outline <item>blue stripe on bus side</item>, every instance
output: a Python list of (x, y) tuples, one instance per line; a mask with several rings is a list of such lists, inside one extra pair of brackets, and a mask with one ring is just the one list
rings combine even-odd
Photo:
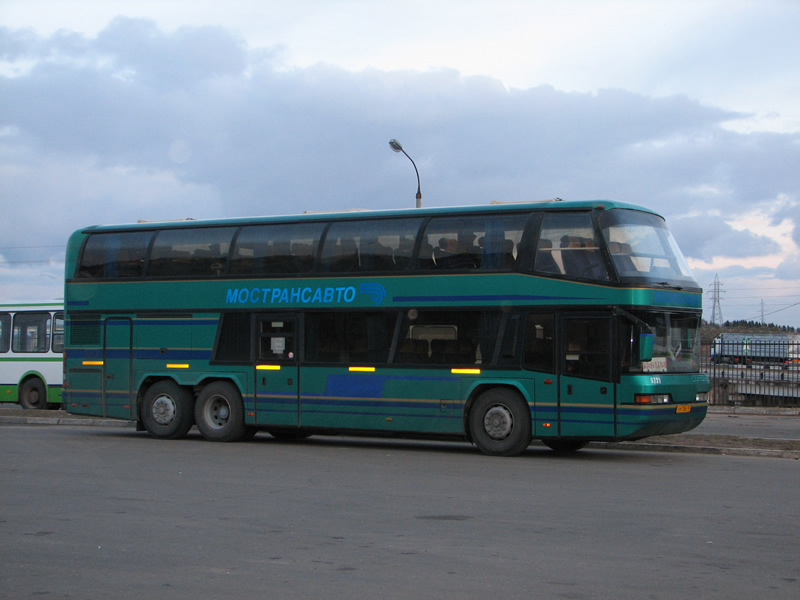
[(324, 392), (318, 396), (333, 397), (381, 398), (387, 381), (421, 381), (436, 382), (447, 381), (451, 382), (458, 381), (460, 377), (446, 376), (413, 376), (391, 375), (375, 375), (351, 374), (334, 374), (328, 375)]
[(353, 406), (377, 408), (403, 408), (428, 410), (433, 409), (440, 411), (440, 400), (385, 399), (377, 397), (367, 398), (345, 397), (303, 396), (301, 399), (301, 408), (304, 413), (308, 405), (319, 406)]
[(395, 302), (474, 302), (479, 301), (484, 302), (507, 301), (540, 301), (544, 300), (551, 301), (555, 300), (562, 301), (585, 301), (589, 300), (596, 301), (600, 298), (581, 296), (553, 296), (531, 295), (512, 295), (457, 295), (435, 296), (395, 296), (391, 299)]

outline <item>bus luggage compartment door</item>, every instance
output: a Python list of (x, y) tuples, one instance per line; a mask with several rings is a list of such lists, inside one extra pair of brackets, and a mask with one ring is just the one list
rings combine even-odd
[(264, 315), (257, 320), (259, 343), (257, 361), (255, 368), (255, 423), (259, 425), (279, 425), (296, 427), (299, 423), (299, 369), (297, 359), (296, 341), (297, 321), (295, 317), (290, 315)]
[(255, 392), (256, 408), (256, 424), (263, 425), (282, 425), (294, 427), (298, 425), (298, 365), (261, 364), (256, 366), (255, 374), (256, 378)]

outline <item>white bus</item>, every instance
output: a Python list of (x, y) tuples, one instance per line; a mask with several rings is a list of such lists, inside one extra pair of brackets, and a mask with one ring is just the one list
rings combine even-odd
[(48, 303), (33, 304), (0, 304), (0, 401), (18, 403), (25, 409), (43, 409), (61, 404), (61, 397), (63, 373), (64, 325), (63, 305)]

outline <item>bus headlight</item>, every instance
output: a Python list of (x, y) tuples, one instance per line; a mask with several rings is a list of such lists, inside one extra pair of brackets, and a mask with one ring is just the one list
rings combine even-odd
[(634, 394), (634, 403), (639, 404), (663, 404), (670, 403), (672, 400), (670, 394)]
[(707, 402), (707, 398), (708, 394), (707, 392), (698, 392), (696, 395), (695, 401), (698, 402)]

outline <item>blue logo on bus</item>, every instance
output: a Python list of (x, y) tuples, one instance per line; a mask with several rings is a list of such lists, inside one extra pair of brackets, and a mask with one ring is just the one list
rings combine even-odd
[[(297, 304), (308, 305), (331, 304), (337, 305), (353, 303), (356, 299), (357, 293), (356, 286), (323, 287), (286, 287), (264, 288), (257, 287), (243, 288), (228, 288), (225, 299), (226, 304), (239, 304), (290, 305)], [(368, 296), (374, 305), (380, 305), (388, 295), (384, 286), (374, 283), (360, 283), (357, 292)]]
[(361, 283), (359, 286), (359, 292), (363, 294), (368, 295), (376, 306), (381, 304), (387, 295), (387, 291), (383, 285), (375, 283)]

